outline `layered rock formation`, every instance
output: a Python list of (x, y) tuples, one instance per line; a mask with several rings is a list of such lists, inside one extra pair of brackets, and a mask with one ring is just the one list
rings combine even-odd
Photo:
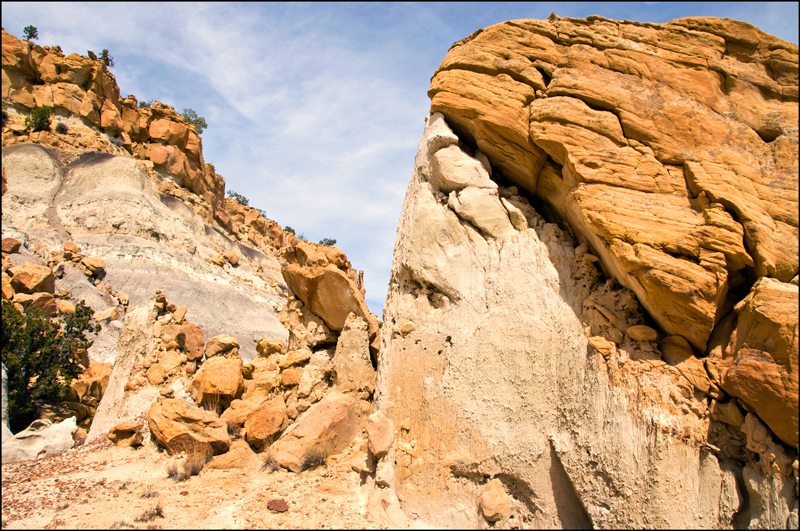
[[(225, 182), (203, 158), (201, 141), (193, 126), (169, 107), (156, 102), (150, 107), (138, 107), (135, 97), (121, 98), (114, 77), (102, 62), (73, 54), (65, 58), (57, 47), (43, 47), (21, 40), (3, 31), (3, 99), (9, 106), (3, 132), (3, 234), (18, 238), (38, 253), (41, 262), (61, 262), (63, 243), (74, 241), (84, 254), (103, 260), (103, 272), (88, 282), (77, 270), (84, 265), (67, 260), (60, 270), (59, 287), (99, 312), (119, 303), (96, 296), (91, 282), (101, 280), (104, 286), (126, 294), (130, 306), (144, 306), (155, 289), (168, 290), (178, 306), (191, 309), (193, 318), (209, 337), (230, 331), (238, 337), (246, 360), (256, 356), (256, 340), (266, 337), (288, 338), (277, 317), (286, 295), (277, 250), (298, 240), (256, 210), (225, 198)], [(54, 120), (66, 126), (36, 133), (29, 132), (22, 122), (32, 106), (53, 105)], [(90, 353), (91, 361), (111, 361), (119, 333), (119, 322), (111, 319)]]
[(540, 527), (668, 527), (791, 526), (797, 519), (798, 48), (737, 21), (702, 18), (680, 19), (664, 25), (602, 19), (561, 19), (554, 15), (548, 21), (512, 21), (481, 30), (454, 44), (431, 80), (432, 103), (399, 224), (379, 362), (377, 405), (398, 427), (395, 444), (378, 465), (379, 482), (395, 489), (405, 509), (436, 525), (480, 526), (482, 521)]
[[(328, 456), (350, 446), (364, 429), (375, 385), (374, 355), (379, 341), (378, 321), (364, 303), (363, 272), (353, 269), (342, 249), (302, 241), (256, 210), (224, 196), (226, 183), (203, 158), (201, 141), (193, 126), (169, 107), (159, 103), (140, 107), (135, 97), (121, 98), (115, 80), (102, 61), (71, 55), (65, 58), (58, 47), (40, 47), (3, 32), (3, 295), (23, 311), (37, 306), (53, 314), (74, 312), (79, 300), (88, 303), (102, 329), (82, 361), (95, 370), (74, 384), (68, 403), (45, 408), (48, 418), (59, 420), (72, 411), (78, 418), (77, 441), (110, 438), (117, 444), (140, 445), (148, 434), (170, 454), (222, 454), (216, 466), (234, 465), (238, 455), (252, 461), (253, 450), (270, 453), (279, 465), (297, 471), (324, 463)], [(24, 125), (31, 108), (52, 105), (57, 125), (35, 134)]]

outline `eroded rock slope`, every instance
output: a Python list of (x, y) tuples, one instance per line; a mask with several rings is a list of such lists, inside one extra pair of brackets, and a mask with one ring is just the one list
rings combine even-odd
[(431, 81), (431, 106), (399, 224), (379, 362), (378, 405), (397, 427), (398, 441), (377, 466), (384, 485), (395, 490), (405, 509), (437, 525), (532, 525), (542, 527), (676, 527), (787, 526), (797, 522), (798, 366), (797, 322), (798, 226), (798, 48), (735, 20), (683, 18), (663, 25), (603, 19), (561, 19), (554, 15), (548, 21), (512, 21), (486, 28), (453, 45)]

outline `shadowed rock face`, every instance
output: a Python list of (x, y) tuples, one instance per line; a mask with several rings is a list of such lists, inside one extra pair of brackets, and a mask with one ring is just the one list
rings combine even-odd
[[(739, 404), (758, 415), (775, 436), (762, 427), (757, 437), (797, 445), (797, 135), (797, 48), (736, 20), (682, 19), (664, 25), (552, 17), (547, 21), (513, 21), (486, 28), (453, 45), (434, 76), (429, 93), (432, 103), (399, 223), (378, 363), (377, 405), (400, 430), (399, 439), (377, 466), (383, 483), (395, 489), (405, 508), (433, 525), (478, 526), (488, 519), (537, 527), (590, 527), (782, 525), (792, 517), (795, 449), (782, 445), (773, 458), (745, 427)], [(509, 493), (507, 508), (480, 515), (475, 509), (490, 479), (498, 499)], [(770, 501), (748, 509), (747, 496)], [(754, 478), (744, 493), (741, 474)], [(561, 225), (545, 222), (535, 209)]]

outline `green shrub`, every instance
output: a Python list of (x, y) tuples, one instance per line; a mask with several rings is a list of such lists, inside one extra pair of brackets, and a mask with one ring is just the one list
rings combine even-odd
[(283, 228), (283, 231), (286, 232), (290, 233), (295, 234), (295, 230), (291, 227), (289, 226), (287, 226)]
[(26, 127), (27, 127), (33, 132), (45, 131), (49, 130), (51, 123), (50, 118), (53, 110), (52, 107), (46, 106), (42, 106), (40, 107), (36, 107), (32, 109), (30, 115), (25, 120)]
[(106, 65), (108, 67), (112, 67), (114, 66), (114, 62), (113, 57), (109, 56), (109, 52), (107, 49), (103, 49), (100, 58)]
[(40, 310), (30, 309), (23, 316), (10, 301), (2, 300), (2, 332), (0, 336), (0, 346), (2, 350), (2, 361), (7, 371), (9, 421), (13, 432), (21, 431), (37, 418), (33, 400), (65, 401), (69, 383), (83, 371), (79, 361), (78, 351), (89, 348), (92, 343), (85, 334), (100, 331), (100, 326), (91, 323), (93, 311), (81, 301), (76, 307), (75, 314), (63, 317), (57, 321), (47, 318)]
[(148, 101), (140, 101), (138, 105), (139, 108), (150, 108), (154, 102), (155, 100), (152, 99)]
[(332, 246), (336, 244), (338, 240), (328, 238), (324, 238), (318, 243), (321, 245)]
[(185, 108), (181, 114), (185, 119), (194, 125), (196, 129), (198, 134), (202, 134), (202, 133), (208, 126), (204, 118), (197, 115), (195, 111), (189, 108)]
[(31, 40), (38, 40), (38, 29), (30, 24), (29, 26), (25, 27), (23, 31), (26, 40), (30, 41)]
[(246, 197), (231, 190), (229, 190), (227, 194), (229, 198), (230, 197), (234, 199), (238, 202), (243, 206), (249, 206), (249, 201)]
[(68, 131), (68, 127), (65, 123), (61, 122), (58, 122), (56, 126), (55, 131), (60, 134), (66, 134)]

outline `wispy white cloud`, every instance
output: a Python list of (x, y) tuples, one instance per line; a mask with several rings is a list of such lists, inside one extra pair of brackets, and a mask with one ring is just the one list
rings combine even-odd
[(561, 16), (583, 17), (596, 13), (610, 18), (662, 22), (685, 16), (723, 16), (747, 21), (797, 44), (797, 3), (535, 3), (350, 4), (66, 3), (3, 3), (3, 27), (18, 36), (27, 24), (38, 26), (42, 44), (60, 44), (66, 53), (108, 48), (117, 61), (114, 71), (123, 94), (134, 94), (141, 100), (158, 99), (179, 109), (190, 107), (206, 118), (210, 126), (203, 136), (205, 156), (226, 179), (228, 187), (248, 197), (252, 205), (265, 209), (270, 218), (304, 232), (309, 239), (336, 238), (356, 268), (364, 269), (369, 307), (379, 315), (386, 293), (397, 223), (429, 102), (426, 94), (430, 78), (451, 44), (479, 28), (515, 18), (546, 18), (552, 10)]

